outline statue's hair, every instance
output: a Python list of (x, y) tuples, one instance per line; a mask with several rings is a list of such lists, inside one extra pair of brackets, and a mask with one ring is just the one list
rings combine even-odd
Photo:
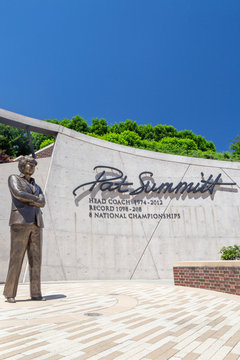
[(18, 167), (20, 172), (23, 173), (26, 163), (31, 162), (29, 163), (33, 163), (36, 167), (37, 164), (37, 161), (31, 156), (23, 156), (19, 159), (18, 163)]

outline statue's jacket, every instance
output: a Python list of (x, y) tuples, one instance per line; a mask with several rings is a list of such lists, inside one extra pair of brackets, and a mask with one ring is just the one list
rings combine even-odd
[(30, 180), (25, 179), (24, 174), (18, 175), (11, 175), (8, 180), (8, 184), (12, 198), (12, 205), (9, 223), (10, 226), (14, 224), (19, 224), (30, 225), (35, 224), (42, 229), (44, 227), (41, 209), (39, 208), (45, 206), (45, 199), (43, 193), (41, 189), (35, 182), (33, 178), (30, 178)]

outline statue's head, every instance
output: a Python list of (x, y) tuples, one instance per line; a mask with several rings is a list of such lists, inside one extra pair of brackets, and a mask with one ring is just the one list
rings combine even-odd
[(37, 161), (31, 156), (23, 156), (19, 159), (18, 163), (18, 167), (20, 172), (24, 174), (31, 175), (33, 174), (35, 170), (35, 166), (37, 165)]

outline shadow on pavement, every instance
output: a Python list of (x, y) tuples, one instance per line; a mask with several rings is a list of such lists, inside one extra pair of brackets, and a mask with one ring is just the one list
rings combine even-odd
[[(50, 295), (44, 296), (45, 300), (47, 301), (59, 299), (64, 298), (68, 297), (67, 296), (63, 294), (57, 294), (53, 295)], [(37, 302), (41, 303), (43, 301), (38, 301), (29, 299), (25, 299), (23, 300), (16, 300), (16, 303), (25, 302), (32, 302), (39, 303)]]

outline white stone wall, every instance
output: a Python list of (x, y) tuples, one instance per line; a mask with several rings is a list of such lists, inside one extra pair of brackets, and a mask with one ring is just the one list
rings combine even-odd
[[(67, 129), (58, 134), (54, 150), (46, 188), (47, 205), (44, 211), (45, 226), (42, 276), (43, 280), (113, 279), (158, 279), (171, 278), (173, 263), (179, 261), (217, 260), (220, 256), (218, 252), (222, 246), (240, 244), (240, 164), (236, 163), (199, 159), (156, 153), (127, 147), (88, 137)], [(155, 194), (132, 196), (115, 192), (89, 191), (89, 185), (77, 190), (77, 197), (73, 196), (72, 191), (79, 185), (94, 180), (98, 172), (92, 169), (97, 165), (111, 166), (119, 169), (127, 176), (127, 180), (134, 183), (133, 188), (140, 187), (138, 176), (142, 171), (153, 171), (155, 182), (159, 184), (168, 181), (176, 184), (181, 181), (198, 183), (201, 179), (201, 171), (207, 179), (211, 173), (215, 179), (220, 173), (222, 182), (237, 182), (234, 186), (217, 186), (212, 196), (208, 193), (172, 194)], [(93, 198), (114, 208), (93, 211), (89, 209)], [(126, 205), (120, 204), (125, 210), (120, 212), (113, 200), (141, 200), (138, 204), (131, 203), (126, 210)], [(125, 214), (123, 218), (111, 219), (99, 217), (101, 213), (120, 213)], [(133, 214), (151, 214), (149, 219), (133, 219)], [(161, 214), (178, 214), (170, 218), (155, 218)]]
[[(56, 141), (52, 158), (39, 159), (35, 177), (37, 182), (45, 191), (47, 204), (43, 211), (45, 227), (44, 231), (42, 280), (116, 279), (161, 279), (172, 278), (173, 263), (177, 261), (189, 261), (216, 260), (220, 258), (219, 251), (222, 246), (240, 244), (240, 163), (225, 162), (184, 157), (151, 152), (122, 146), (86, 136), (62, 127)], [(211, 173), (215, 179), (220, 173), (222, 182), (237, 182), (234, 186), (216, 186), (214, 193), (178, 194), (171, 193), (129, 195), (129, 193), (120, 194), (116, 191), (111, 192), (99, 190), (99, 185), (90, 194), (88, 185), (77, 190), (74, 198), (72, 191), (80, 184), (94, 181), (99, 171), (92, 169), (99, 164), (120, 169), (127, 177), (126, 181), (133, 182), (132, 189), (140, 186), (138, 175), (144, 171), (151, 171), (155, 182), (159, 185), (163, 182), (172, 182), (175, 186), (180, 181), (192, 182), (196, 183), (201, 180), (201, 171), (207, 179)], [(0, 164), (0, 282), (5, 280), (8, 265), (10, 242), (8, 221), (10, 212), (11, 200), (7, 184), (8, 175), (18, 172), (16, 163)], [(27, 273), (26, 261), (20, 279)], [(109, 170), (107, 176), (111, 177), (114, 173)], [(144, 213), (149, 219), (142, 218)], [(119, 218), (110, 218), (110, 216), (119, 216)]]

